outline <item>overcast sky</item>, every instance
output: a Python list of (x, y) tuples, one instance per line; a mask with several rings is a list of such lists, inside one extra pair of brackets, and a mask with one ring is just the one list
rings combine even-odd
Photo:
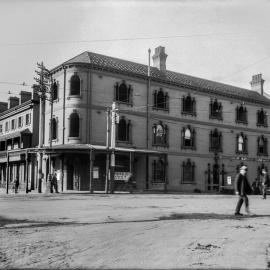
[[(140, 1), (118, 0), (99, 1), (81, 0), (46, 1), (36, 0), (0, 0), (0, 101), (7, 101), (9, 96), (8, 91), (15, 95), (21, 90), (30, 90), (30, 87), (16, 86), (23, 82), (32, 86), (36, 62), (43, 61), (47, 68), (52, 68), (85, 51), (89, 51), (137, 62), (147, 64), (147, 51), (149, 47), (153, 51), (156, 46), (165, 46), (167, 55), (167, 69), (178, 72), (230, 84), (250, 89), (251, 75), (262, 73), (265, 80), (265, 90), (270, 94), (270, 0), (251, 1), (247, 0), (184, 0), (172, 1), (166, 0)], [(15, 84), (7, 84), (2, 82), (10, 82)]]

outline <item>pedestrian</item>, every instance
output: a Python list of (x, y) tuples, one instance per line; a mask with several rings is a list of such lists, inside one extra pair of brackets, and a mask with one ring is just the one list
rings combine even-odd
[(56, 193), (59, 193), (58, 190), (57, 178), (57, 174), (55, 172), (52, 177), (52, 191), (54, 187)]
[(237, 194), (239, 196), (237, 204), (235, 211), (235, 215), (237, 216), (241, 216), (244, 215), (240, 213), (241, 207), (244, 201), (245, 205), (245, 209), (248, 215), (249, 213), (250, 215), (249, 205), (249, 201), (247, 195), (251, 193), (252, 189), (250, 185), (246, 176), (247, 170), (247, 166), (243, 166), (240, 168), (240, 172), (236, 175), (235, 182), (236, 195)]
[(267, 189), (269, 182), (269, 178), (267, 173), (265, 169), (262, 169), (261, 176), (260, 174), (260, 179), (262, 194), (262, 199), (266, 199), (266, 195)]
[(15, 187), (15, 193), (18, 193), (19, 183), (19, 179), (17, 176), (14, 183)]

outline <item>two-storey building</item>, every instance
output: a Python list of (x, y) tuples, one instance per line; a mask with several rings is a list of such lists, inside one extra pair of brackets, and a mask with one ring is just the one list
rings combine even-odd
[(39, 103), (36, 99), (32, 98), (32, 92), (22, 91), (20, 93), (20, 98), (14, 96), (9, 98), (8, 102), (0, 102), (0, 190), (9, 192), (10, 189), (14, 188), (14, 183), (16, 179), (19, 179), (19, 189), (27, 192), (37, 188), (36, 176), (37, 172), (37, 163), (36, 154), (31, 152), (31, 148), (32, 148), (38, 145), (39, 128), (38, 126), (39, 120)]
[(90, 52), (85, 52), (67, 61), (51, 70), (54, 82), (53, 107), (52, 120), (49, 103), (46, 104), (45, 121), (45, 156), (44, 171), (48, 173), (48, 157), (51, 157), (53, 169), (59, 171), (60, 190), (89, 190), (90, 181), (94, 190), (104, 190), (108, 173), (108, 160), (107, 133), (107, 109), (112, 107), (112, 102), (116, 102), (118, 117), (116, 128), (116, 154), (115, 183), (122, 181), (130, 171), (137, 190), (166, 189), (173, 191), (219, 191), (225, 188), (232, 188), (234, 176), (242, 162), (249, 167), (249, 180), (254, 181), (262, 167), (268, 168), (269, 138), (268, 119), (270, 101), (263, 94), (263, 80), (261, 74), (252, 77), (251, 90), (241, 88), (166, 70), (166, 56), (164, 47), (157, 47), (153, 56), (153, 66), (140, 64)]

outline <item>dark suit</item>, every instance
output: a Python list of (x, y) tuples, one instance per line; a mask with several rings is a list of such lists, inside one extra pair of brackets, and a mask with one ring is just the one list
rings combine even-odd
[(248, 194), (250, 194), (252, 190), (246, 176), (239, 173), (239, 174), (236, 175), (235, 184), (236, 191), (238, 192), (239, 196), (238, 202), (236, 207), (235, 212), (236, 214), (240, 213), (241, 205), (242, 207), (243, 202), (245, 202), (246, 211), (249, 212), (249, 201), (247, 195)]

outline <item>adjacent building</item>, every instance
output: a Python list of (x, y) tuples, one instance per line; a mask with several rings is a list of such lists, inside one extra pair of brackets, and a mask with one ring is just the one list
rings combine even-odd
[[(44, 175), (48, 174), (50, 166), (57, 172), (60, 190), (106, 190), (110, 176), (108, 171), (110, 154), (115, 150), (115, 176), (114, 184), (116, 190), (125, 190), (128, 178), (137, 191), (163, 189), (171, 191), (200, 192), (216, 192), (233, 189), (233, 179), (242, 163), (249, 167), (248, 177), (252, 181), (257, 177), (262, 167), (268, 169), (269, 155), (269, 147), (268, 142), (270, 134), (268, 127), (270, 107), (270, 100), (265, 97), (263, 90), (264, 81), (261, 74), (253, 76), (250, 90), (203, 79), (167, 70), (166, 65), (167, 56), (164, 47), (157, 47), (152, 57), (154, 66), (140, 64), (90, 52), (84, 52), (52, 69), (53, 83), (52, 91), (53, 107), (47, 101), (45, 113), (44, 155), (42, 159)], [(108, 108), (112, 107), (112, 102), (116, 102), (117, 112), (116, 135), (116, 148), (112, 150), (108, 138)], [(12, 117), (20, 116), (11, 109), (7, 117), (1, 116), (0, 121), (3, 130), (7, 120), (12, 125)], [(4, 176), (5, 166), (1, 172)], [(28, 130), (33, 133), (33, 129)]]

